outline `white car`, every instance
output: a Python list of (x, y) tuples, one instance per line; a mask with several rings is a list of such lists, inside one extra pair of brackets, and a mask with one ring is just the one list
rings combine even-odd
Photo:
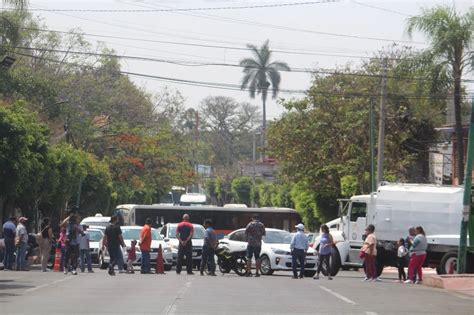
[[(193, 250), (192, 253), (193, 263), (193, 267), (197, 267), (200, 266), (202, 255), (202, 247), (204, 243), (204, 236), (205, 230), (203, 226), (198, 224), (193, 224), (194, 229), (194, 233), (192, 239)], [(168, 223), (161, 228), (160, 232), (166, 242), (171, 246), (173, 254), (173, 264), (176, 264), (178, 253), (179, 242), (176, 235), (177, 223)]]
[[(286, 231), (277, 229), (266, 228), (266, 236), (264, 236), (262, 240), (261, 257), (261, 263), (260, 272), (264, 275), (271, 275), (274, 271), (283, 270), (292, 270), (292, 259), (290, 247), (290, 243), (292, 238), (292, 234)], [(245, 231), (245, 229), (239, 229), (228, 234), (220, 243), (227, 244), (231, 251), (239, 251), (244, 250), (247, 246)], [(317, 253), (313, 248), (309, 248), (306, 255), (305, 272), (305, 277), (311, 277), (316, 273), (317, 267)]]
[[(151, 265), (155, 265), (157, 259), (158, 253), (158, 249), (160, 245), (162, 246), (163, 254), (164, 269), (167, 271), (171, 270), (173, 261), (173, 256), (171, 248), (163, 239), (156, 229), (152, 229), (152, 239), (150, 257)], [(141, 265), (141, 252), (138, 244), (140, 237), (141, 226), (121, 226), (122, 234), (126, 248), (122, 248), (122, 251), (125, 265), (128, 257), (127, 249), (131, 248), (131, 243), (133, 240), (137, 240), (136, 251), (136, 259), (133, 264), (136, 265)], [(110, 257), (106, 249), (102, 249), (99, 254), (100, 260), (100, 267), (103, 269), (107, 268), (110, 261)]]
[(91, 259), (92, 263), (99, 263), (99, 250), (102, 244), (102, 240), (104, 235), (102, 231), (99, 229), (92, 228), (88, 228), (87, 231), (89, 233), (90, 237), (89, 245), (90, 249)]

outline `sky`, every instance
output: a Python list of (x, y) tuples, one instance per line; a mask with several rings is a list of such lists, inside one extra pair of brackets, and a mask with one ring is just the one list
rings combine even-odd
[[(80, 30), (88, 35), (84, 37), (95, 45), (98, 41), (115, 50), (116, 54), (159, 59), (166, 62), (125, 59), (121, 61), (123, 71), (188, 81), (211, 82), (238, 85), (242, 76), (242, 68), (204, 65), (208, 63), (238, 64), (241, 59), (250, 56), (250, 52), (244, 49), (248, 43), (258, 46), (269, 40), (274, 60), (285, 61), (292, 69), (309, 70), (316, 68), (333, 69), (350, 64), (356, 66), (376, 52), (394, 43), (422, 49), (428, 47), (428, 41), (419, 34), (409, 37), (406, 33), (406, 21), (410, 16), (420, 14), (422, 9), (440, 5), (454, 6), (462, 14), (474, 5), (474, 0), (429, 1), (425, 0), (386, 1), (348, 0), (337, 1), (285, 0), (260, 0), (256, 1), (238, 0), (85, 0), (29, 0), (29, 7), (50, 29), (59, 31)], [(179, 90), (186, 100), (186, 106), (196, 108), (205, 97), (221, 95), (235, 98), (238, 102), (250, 102), (261, 108), (261, 99), (250, 99), (247, 91), (219, 89), (132, 76), (132, 80), (151, 93), (158, 93), (164, 86)], [(282, 72), (281, 92), (279, 98), (303, 97), (302, 92), (310, 86), (311, 76), (308, 72)], [(270, 100), (267, 105), (267, 120), (276, 119), (285, 109), (275, 100)], [(171, 11), (177, 9), (204, 9), (191, 11)], [(54, 8), (61, 11), (46, 11)], [(113, 10), (128, 10), (118, 12)]]

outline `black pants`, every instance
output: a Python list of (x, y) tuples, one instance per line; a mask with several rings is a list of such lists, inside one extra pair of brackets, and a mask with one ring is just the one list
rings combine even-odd
[(215, 256), (215, 250), (209, 246), (205, 245), (204, 245), (202, 249), (202, 259), (201, 263), (200, 270), (202, 273), (205, 269), (205, 268), (209, 267), (208, 271), (210, 272), (208, 273), (215, 273), (216, 266), (215, 263), (215, 259), (214, 254)]
[(69, 270), (74, 270), (77, 268), (79, 255), (79, 245), (68, 245), (66, 251), (65, 270), (71, 271)]
[(304, 250), (302, 249), (298, 249), (294, 248), (292, 252), (292, 268), (294, 277), (297, 277), (297, 261), (299, 262), (300, 268), (300, 277), (304, 276), (305, 266), (305, 258), (306, 254)]
[(328, 276), (331, 274), (330, 259), (331, 254), (328, 254), (324, 255), (320, 254), (319, 257), (319, 262), (317, 270), (317, 274), (319, 274), (322, 270), (323, 263), (325, 263), (327, 268)]
[(193, 268), (192, 253), (192, 244), (190, 240), (185, 246), (179, 245), (178, 252), (177, 264), (176, 268), (176, 272), (179, 273), (182, 271), (182, 268), (184, 256), (186, 257), (186, 269), (187, 273), (191, 273)]
[(399, 280), (406, 280), (406, 274), (404, 268), (406, 264), (406, 257), (398, 257), (398, 274)]

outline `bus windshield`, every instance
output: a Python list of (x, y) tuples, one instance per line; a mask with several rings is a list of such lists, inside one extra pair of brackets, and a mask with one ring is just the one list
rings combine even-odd
[(275, 244), (290, 244), (292, 237), (291, 233), (284, 231), (266, 231), (266, 236), (263, 237), (263, 241), (266, 243)]

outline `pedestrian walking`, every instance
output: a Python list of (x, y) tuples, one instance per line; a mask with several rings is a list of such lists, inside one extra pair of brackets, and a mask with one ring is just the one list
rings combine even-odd
[(300, 266), (300, 271), (299, 278), (301, 279), (304, 277), (306, 253), (308, 249), (309, 245), (308, 238), (304, 232), (304, 224), (300, 223), (294, 227), (298, 231), (294, 234), (290, 243), (290, 249), (292, 257), (292, 263), (293, 279), (298, 279), (297, 267), (298, 261)]
[(256, 263), (256, 270), (255, 277), (260, 277), (259, 273), (261, 265), (260, 255), (262, 239), (266, 234), (265, 228), (264, 224), (260, 222), (257, 214), (252, 215), (252, 221), (247, 225), (245, 230), (245, 234), (247, 238), (247, 259), (248, 257), (246, 272), (246, 276), (251, 277), (251, 267), (252, 255), (255, 259)]
[(189, 215), (184, 213), (182, 222), (178, 224), (176, 232), (179, 241), (177, 262), (176, 271), (177, 275), (181, 273), (183, 261), (184, 257), (186, 257), (186, 270), (188, 275), (193, 275), (192, 268), (193, 270), (192, 253), (192, 238), (194, 233), (194, 229), (193, 225), (189, 221)]
[(14, 259), (15, 255), (15, 242), (16, 232), (17, 218), (13, 215), (8, 221), (3, 224), (3, 231), (5, 246), (5, 251), (4, 258), (3, 262), (5, 270), (13, 270)]
[(319, 251), (319, 260), (316, 274), (313, 278), (317, 280), (322, 269), (323, 264), (325, 264), (327, 272), (328, 280), (333, 280), (331, 275), (332, 269), (330, 263), (330, 259), (332, 251), (332, 247), (334, 243), (332, 236), (329, 232), (329, 229), (327, 225), (321, 225), (321, 231), (322, 233), (320, 238)]
[[(423, 227), (417, 225), (416, 230), (416, 235), (413, 241), (413, 244), (409, 252), (410, 258), (408, 269), (408, 278), (404, 283), (411, 283), (422, 284), (422, 268), (426, 258), (426, 251), (428, 246), (427, 241)], [(415, 280), (415, 272), (417, 275), (417, 280)]]
[(107, 226), (103, 240), (103, 244), (107, 249), (109, 253), (110, 259), (109, 267), (108, 271), (109, 275), (114, 276), (115, 274), (114, 267), (118, 264), (119, 273), (123, 273), (123, 259), (121, 246), (126, 247), (122, 236), (122, 232), (120, 227), (117, 223), (117, 216), (112, 216), (110, 220), (110, 225)]
[(128, 250), (127, 248), (127, 273), (134, 274), (134, 271), (133, 264), (136, 259), (136, 246), (137, 242), (136, 240), (132, 240), (131, 242), (131, 246)]
[(217, 246), (217, 239), (216, 234), (212, 226), (212, 220), (207, 218), (204, 222), (205, 233), (204, 236), (204, 243), (202, 249), (202, 258), (201, 262), (200, 271), (201, 276), (204, 275), (204, 269), (208, 267), (209, 275), (212, 276), (216, 276), (215, 271), (216, 267), (215, 262), (215, 250)]
[(16, 247), (16, 271), (30, 271), (26, 267), (26, 253), (28, 241), (28, 234), (27, 229), (25, 225), (28, 219), (25, 217), (20, 217), (18, 221), (20, 221), (16, 227), (15, 245)]
[(66, 242), (66, 229), (64, 226), (60, 226), (60, 230), (59, 237), (57, 242), (57, 246), (59, 246), (61, 253), (60, 267), (60, 271), (63, 272), (65, 271), (65, 267), (64, 269), (66, 258), (66, 249), (67, 251)]
[[(416, 235), (416, 230), (414, 226), (410, 226), (408, 230), (408, 235), (405, 240), (405, 246), (407, 249), (408, 253), (409, 253), (413, 245), (413, 242)], [(416, 282), (416, 272), (413, 277), (413, 281)], [(408, 256), (408, 263), (410, 259)]]
[(404, 269), (406, 265), (407, 257), (408, 252), (405, 246), (405, 240), (401, 237), (397, 244), (398, 246), (397, 253), (398, 275), (398, 279), (396, 282), (402, 283), (400, 282), (406, 281), (406, 274)]
[(81, 273), (85, 273), (85, 265), (87, 264), (88, 271), (89, 273), (93, 273), (91, 258), (90, 251), (90, 235), (88, 231), (87, 232), (88, 226), (89, 225), (82, 225), (83, 233), (83, 234), (80, 238), (79, 251), (80, 249), (80, 265)]
[(50, 222), (50, 218), (44, 218), (40, 226), (40, 235), (39, 242), (41, 262), (41, 267), (43, 272), (50, 271), (47, 267), (50, 256), (53, 239), (53, 233)]
[(152, 238), (151, 230), (151, 226), (152, 222), (151, 218), (147, 218), (143, 227), (140, 233), (140, 240), (139, 244), (142, 256), (141, 269), (141, 274), (148, 274), (152, 273), (151, 269), (150, 254)]
[(74, 275), (77, 275), (77, 268), (79, 256), (79, 248), (80, 238), (83, 234), (82, 227), (78, 222), (80, 218), (71, 210), (69, 213), (68, 217), (63, 220), (61, 226), (65, 227), (66, 231), (66, 257), (64, 267), (64, 274), (70, 272)]
[(381, 281), (377, 277), (376, 266), (376, 262), (377, 250), (376, 246), (377, 242), (375, 234), (374, 235), (375, 228), (373, 224), (369, 224), (365, 230), (367, 235), (362, 247), (361, 250), (364, 254), (365, 265), (366, 271), (366, 279), (364, 280), (371, 281)]

